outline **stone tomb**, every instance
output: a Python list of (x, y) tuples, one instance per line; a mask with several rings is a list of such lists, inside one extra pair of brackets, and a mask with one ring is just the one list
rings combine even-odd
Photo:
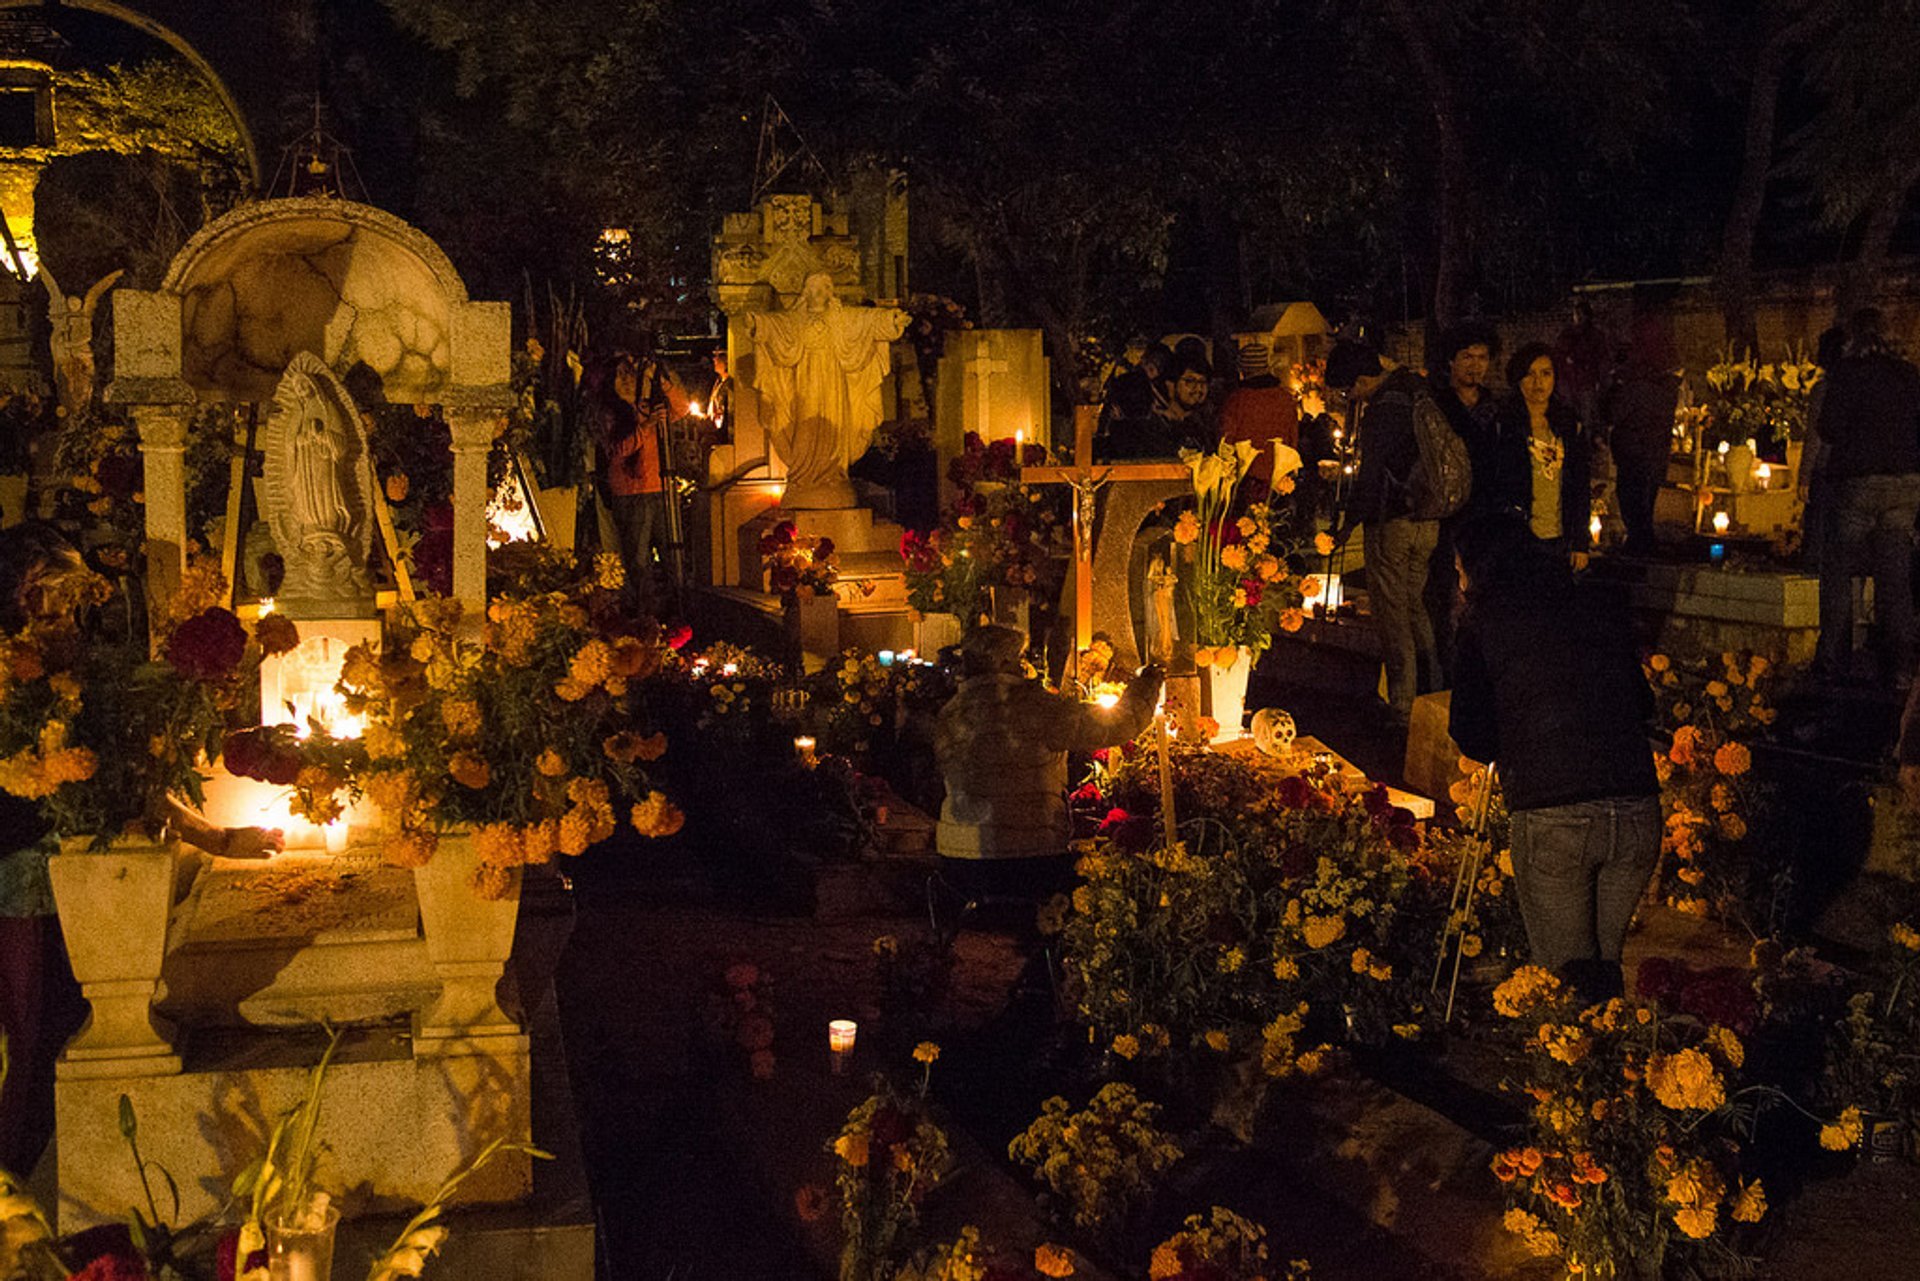
[(955, 495), (947, 474), (948, 463), (962, 451), (967, 432), (977, 433), (986, 442), (1018, 436), (1027, 443), (1052, 445), (1050, 365), (1044, 354), (1042, 331), (1023, 329), (971, 329), (949, 332), (938, 364), (934, 412), (934, 435), (941, 503), (944, 508)]
[[(140, 1117), (142, 1157), (165, 1167), (180, 1188), (182, 1220), (217, 1207), (275, 1119), (298, 1100), (324, 1044), (320, 1023), (347, 1029), (325, 1084), (322, 1136), (330, 1152), (324, 1172), (349, 1217), (416, 1207), (491, 1139), (533, 1137), (533, 1050), (524, 1026), (499, 1003), (520, 915), (520, 874), (505, 901), (480, 901), (466, 883), (476, 858), (466, 837), (448, 836), (429, 865), (409, 872), (379, 865), (377, 815), (365, 814), (357, 842), (344, 821), (325, 841), (341, 858), (291, 853), (259, 863), (177, 857), (172, 910), (161, 900), (154, 974), (102, 974), (89, 999), (147, 1001), (157, 1013), (149, 1033), (60, 1061), (56, 1091), (59, 1215), (63, 1230), (119, 1218), (144, 1196), (117, 1126), (123, 1094)], [(256, 203), (205, 227), (180, 254), (160, 292), (116, 298), (119, 370), (110, 398), (133, 405), (146, 456), (151, 575), (162, 597), (176, 580), (184, 534), (181, 455), (188, 404), (202, 398), (260, 401), (277, 392), (284, 432), (269, 437), (269, 511), (277, 539), (308, 555), (292, 610), (307, 634), (298, 661), (270, 665), (261, 695), (268, 721), (330, 717), (328, 673), (312, 670), (310, 646), (331, 671), (349, 644), (379, 631), (365, 574), (364, 441), (343, 434), (357, 396), (443, 405), (454, 428), (456, 592), (476, 615), (484, 603), (485, 461), (497, 409), (506, 403), (507, 309), (473, 302), (431, 241), (382, 212), (342, 201), (291, 200)], [(223, 775), (210, 781), (207, 814), (218, 823), (273, 822), (274, 788)], [(534, 1187), (530, 1158), (501, 1158), (459, 1192), (463, 1202), (519, 1203)], [(94, 939), (120, 922), (62, 899), (63, 929)], [(263, 287), (262, 257), (327, 283), (284, 292)], [(539, 1001), (551, 970), (518, 984), (522, 1012)], [(570, 1263), (539, 1276), (586, 1276), (577, 1248)]]

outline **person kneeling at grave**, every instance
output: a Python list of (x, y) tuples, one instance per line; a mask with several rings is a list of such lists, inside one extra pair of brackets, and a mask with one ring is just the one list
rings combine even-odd
[(1533, 537), (1522, 518), (1505, 514), (1470, 521), (1455, 536), (1465, 603), (1458, 632), (1450, 711), (1450, 732), (1462, 752), (1473, 760), (1494, 763), (1512, 820), (1512, 853), (1518, 898), (1534, 963), (1561, 974), (1589, 1001), (1599, 1002), (1622, 991), (1621, 953), (1631, 920), (1660, 854), (1662, 818), (1648, 727), (1655, 707), (1636, 652), (1624, 600), (1600, 584), (1576, 583), (1565, 556)]
[(954, 882), (972, 897), (1038, 899), (1063, 887), (1069, 873), (1065, 855), (1071, 827), (1065, 801), (1068, 753), (1116, 745), (1138, 736), (1152, 722), (1164, 677), (1155, 664), (1141, 669), (1115, 705), (1106, 708), (1051, 692), (1024, 670), (1025, 635), (1007, 626), (986, 626), (973, 631), (961, 645), (961, 684), (939, 715), (934, 747), (947, 790), (937, 830), (937, 849)]

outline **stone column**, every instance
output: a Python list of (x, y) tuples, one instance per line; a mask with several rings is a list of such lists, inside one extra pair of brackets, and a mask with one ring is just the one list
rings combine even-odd
[(487, 548), (486, 509), (491, 496), (487, 481), (487, 462), (499, 413), (486, 407), (448, 408), (453, 460), (453, 596), (462, 602), (469, 620), (483, 619), (487, 600), (485, 559)]
[(178, 590), (185, 566), (187, 529), (184, 456), (190, 407), (176, 404), (145, 404), (133, 406), (132, 413), (139, 435), (144, 471), (148, 603), (153, 614), (162, 611)]

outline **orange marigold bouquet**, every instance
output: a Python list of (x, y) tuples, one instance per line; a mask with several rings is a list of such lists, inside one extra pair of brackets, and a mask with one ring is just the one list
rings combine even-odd
[(1506, 1225), (1536, 1255), (1559, 1258), (1576, 1276), (1659, 1275), (1664, 1261), (1681, 1258), (1703, 1272), (1739, 1261), (1735, 1245), (1741, 1225), (1757, 1223), (1768, 1209), (1762, 1184), (1740, 1178), (1740, 1144), (1759, 1088), (1739, 1085), (1746, 1049), (1732, 1029), (1691, 1019), (1665, 1018), (1653, 1007), (1619, 998), (1586, 1008), (1559, 979), (1540, 967), (1524, 966), (1494, 991), (1495, 1009), (1514, 1024), (1522, 1043), (1520, 1076), (1506, 1085), (1532, 1099), (1529, 1141), (1494, 1157), (1493, 1172), (1509, 1189)]
[(1770, 933), (1785, 891), (1784, 875), (1755, 836), (1756, 816), (1766, 796), (1753, 777), (1751, 743), (1763, 736), (1777, 715), (1770, 698), (1773, 664), (1762, 655), (1730, 651), (1714, 656), (1685, 657), (1654, 653), (1644, 668), (1656, 693), (1661, 747), (1654, 759), (1662, 790), (1665, 821), (1662, 882), (1670, 902), (1685, 912), (1741, 920), (1757, 934)]
[(664, 837), (678, 831), (684, 820), (678, 808), (648, 782), (643, 766), (666, 752), (666, 739), (643, 724), (637, 704), (638, 686), (660, 666), (663, 643), (656, 630), (630, 634), (595, 624), (589, 590), (494, 598), (477, 639), (462, 632), (459, 602), (443, 599), (421, 600), (394, 630), (391, 647), (381, 655), (361, 645), (348, 652), (339, 685), (351, 711), (365, 716), (365, 763), (354, 781), (379, 808), (394, 831), (384, 848), (389, 862), (417, 867), (432, 857), (442, 829), (471, 828), (480, 859), (474, 888), (485, 897), (505, 893), (511, 868), (579, 854), (612, 836), (621, 817), (615, 803), (627, 805), (626, 819), (645, 837)]

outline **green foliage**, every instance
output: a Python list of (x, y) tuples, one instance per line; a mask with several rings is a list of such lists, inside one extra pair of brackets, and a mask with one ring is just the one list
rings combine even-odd
[(1067, 1099), (1055, 1096), (1045, 1101), (1040, 1116), (1008, 1146), (1011, 1159), (1030, 1167), (1076, 1226), (1111, 1235), (1124, 1228), (1128, 1216), (1149, 1200), (1158, 1179), (1184, 1155), (1172, 1136), (1158, 1128), (1159, 1106), (1141, 1099), (1129, 1085), (1111, 1081), (1098, 1091), (1085, 1109), (1075, 1113)]

